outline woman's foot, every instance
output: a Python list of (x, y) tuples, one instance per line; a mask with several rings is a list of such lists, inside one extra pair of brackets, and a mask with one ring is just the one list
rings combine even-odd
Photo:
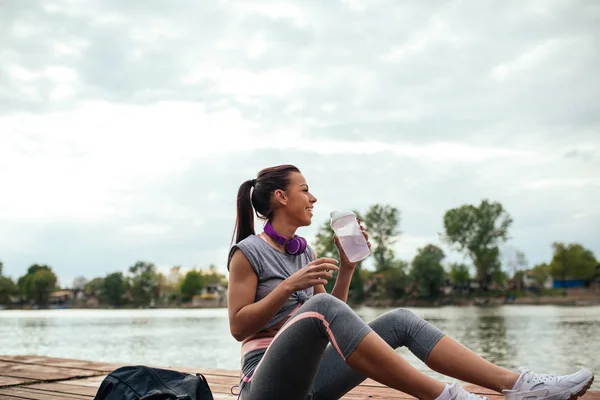
[(502, 390), (505, 400), (573, 400), (584, 394), (591, 385), (594, 379), (593, 373), (587, 369), (583, 369), (570, 375), (560, 376), (535, 373), (526, 368), (520, 368), (521, 375), (511, 390)]
[(447, 385), (443, 392), (436, 400), (488, 400), (488, 398), (484, 397), (471, 393), (467, 391), (461, 386), (454, 382), (453, 384)]

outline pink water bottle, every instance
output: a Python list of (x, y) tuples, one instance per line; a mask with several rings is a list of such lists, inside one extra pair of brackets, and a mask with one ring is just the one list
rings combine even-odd
[(359, 226), (356, 215), (351, 211), (339, 211), (335, 210), (330, 213), (330, 226), (338, 237), (340, 241), (341, 246), (348, 258), (352, 262), (357, 262), (362, 260), (369, 256), (371, 252)]

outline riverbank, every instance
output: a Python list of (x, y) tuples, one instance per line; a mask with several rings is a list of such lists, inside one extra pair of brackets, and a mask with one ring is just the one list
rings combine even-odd
[[(600, 291), (577, 289), (570, 289), (565, 296), (562, 292), (555, 291), (552, 295), (547, 294), (541, 296), (521, 294), (513, 297), (502, 294), (498, 295), (494, 294), (465, 296), (444, 296), (435, 300), (409, 298), (397, 299), (370, 299), (360, 302), (348, 302), (354, 307), (392, 308), (401, 307), (430, 307), (453, 306), (461, 307), (474, 306), (544, 305), (567, 306), (591, 306), (600, 305)], [(226, 302), (213, 300), (205, 300), (200, 302), (177, 304), (157, 304), (147, 307), (138, 307), (131, 305), (116, 307), (101, 305), (73, 304), (57, 305), (50, 305), (46, 307), (12, 305), (8, 306), (0, 306), (0, 310), (70, 309), (78, 310), (113, 309), (134, 310), (142, 308), (151, 309), (200, 309), (227, 308)]]
[(380, 308), (411, 307), (470, 306), (494, 306), (529, 305), (580, 306), (593, 306), (600, 305), (600, 292), (588, 290), (570, 290), (567, 295), (560, 294), (536, 296), (534, 295), (521, 295), (512, 297), (504, 295), (499, 296), (487, 295), (465, 297), (463, 296), (446, 296), (436, 300), (418, 299), (371, 299), (360, 303), (360, 305), (369, 307)]

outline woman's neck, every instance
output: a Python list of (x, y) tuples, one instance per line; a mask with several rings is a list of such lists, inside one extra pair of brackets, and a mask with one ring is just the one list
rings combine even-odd
[(293, 238), (297, 229), (294, 225), (287, 223), (284, 221), (280, 219), (276, 220), (271, 221), (271, 224), (274, 230), (280, 235), (288, 239), (289, 239)]

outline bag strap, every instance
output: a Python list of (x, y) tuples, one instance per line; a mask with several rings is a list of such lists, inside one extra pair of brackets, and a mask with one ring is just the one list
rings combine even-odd
[(156, 392), (151, 394), (138, 398), (138, 400), (192, 400), (192, 398), (188, 395), (177, 395), (170, 393), (163, 392), (157, 393)]

